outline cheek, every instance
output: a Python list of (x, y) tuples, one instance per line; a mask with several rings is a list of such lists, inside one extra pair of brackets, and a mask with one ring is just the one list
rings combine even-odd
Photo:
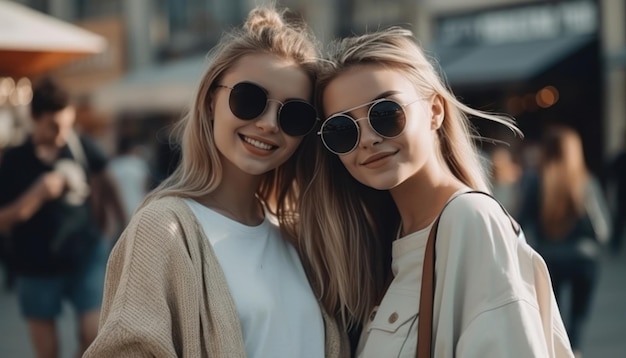
[(211, 121), (213, 141), (217, 149), (222, 153), (227, 147), (231, 137), (228, 133), (230, 131), (226, 122), (228, 122), (223, 119), (219, 119)]

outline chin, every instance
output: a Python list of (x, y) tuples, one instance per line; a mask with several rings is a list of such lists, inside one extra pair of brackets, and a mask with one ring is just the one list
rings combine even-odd
[(404, 182), (406, 178), (402, 178), (395, 175), (388, 176), (382, 175), (377, 175), (368, 179), (370, 180), (362, 180), (364, 181), (358, 180), (363, 184), (377, 190), (390, 190), (395, 188), (400, 185)]
[(269, 172), (275, 168), (273, 167), (269, 168), (265, 167), (261, 167), (250, 165), (242, 165), (237, 167), (243, 172), (249, 175), (258, 176), (263, 175)]
[(371, 188), (378, 190), (389, 190), (398, 185), (396, 184), (398, 183), (392, 183), (394, 184), (384, 181), (370, 181), (366, 182), (361, 182), (365, 185)]

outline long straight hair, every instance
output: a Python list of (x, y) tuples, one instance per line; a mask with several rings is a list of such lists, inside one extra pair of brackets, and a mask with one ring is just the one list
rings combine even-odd
[[(253, 9), (242, 27), (234, 29), (224, 34), (218, 44), (210, 51), (206, 70), (201, 79), (190, 111), (176, 126), (173, 133), (175, 142), (180, 142), (181, 162), (173, 173), (145, 198), (142, 206), (153, 200), (167, 196), (190, 197), (200, 197), (213, 191), (221, 184), (223, 171), (218, 151), (215, 145), (212, 123), (213, 115), (210, 110), (216, 85), (221, 79), (239, 59), (247, 55), (261, 53), (271, 54), (299, 65), (308, 75), (312, 84), (315, 82), (319, 57), (319, 48), (312, 34), (303, 22), (293, 20), (288, 22), (285, 16), (286, 10), (278, 11), (272, 5)], [(294, 217), (292, 212), (297, 201), (297, 185), (294, 184), (295, 166), (301, 149), (297, 149), (295, 154), (280, 167), (264, 175), (263, 179), (257, 193), (258, 198), (277, 215), (280, 222), (292, 221)], [(289, 223), (290, 228), (295, 224)]]
[[(376, 190), (361, 184), (350, 175), (337, 156), (325, 150), (318, 139), (305, 142), (307, 146), (313, 146), (316, 160), (313, 167), (300, 167), (298, 175), (311, 179), (302, 196), (300, 246), (307, 259), (305, 263), (311, 274), (313, 284), (327, 310), (340, 316), (345, 324), (349, 326), (363, 322), (384, 292), (386, 278), (390, 269), (390, 241), (396, 236), (400, 221), (400, 216), (389, 192)], [(445, 115), (441, 127), (437, 130), (438, 161), (463, 183), (474, 189), (488, 191), (488, 186), (473, 140), (473, 134), (468, 118), (468, 114), (499, 122), (518, 132), (510, 118), (490, 114), (470, 108), (456, 99), (422, 51), (409, 30), (394, 27), (382, 31), (344, 39), (332, 43), (324, 66), (319, 75), (316, 89), (319, 109), (323, 92), (331, 81), (354, 66), (372, 64), (401, 72), (413, 81), (416, 90), (425, 96), (439, 95), (444, 103)]]
[(555, 125), (548, 129), (544, 135), (542, 146), (541, 183), (541, 204), (540, 208), (541, 222), (544, 234), (556, 240), (564, 238), (566, 233), (585, 212), (584, 198), (586, 185), (590, 179), (590, 175), (585, 163), (582, 142), (578, 133), (571, 128), (561, 125)]

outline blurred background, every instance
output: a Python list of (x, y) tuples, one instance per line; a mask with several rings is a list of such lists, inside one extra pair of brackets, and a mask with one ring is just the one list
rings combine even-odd
[[(526, 137), (521, 140), (499, 126), (480, 121), (473, 122), (481, 135), (509, 143), (514, 160), (520, 167), (536, 165), (536, 145), (547, 125), (557, 123), (573, 127), (581, 135), (587, 167), (600, 178), (605, 178), (607, 165), (624, 147), (626, 125), (626, 0), (574, 0), (564, 1), (478, 0), (280, 0), (277, 4), (289, 7), (294, 15), (305, 19), (323, 43), (337, 37), (394, 25), (409, 26), (459, 98), (472, 107), (513, 115)], [(51, 76), (66, 87), (78, 101), (79, 111), (77, 122), (80, 131), (92, 137), (113, 157), (118, 153), (117, 143), (123, 138), (139, 144), (156, 183), (168, 174), (176, 162), (176, 153), (168, 146), (168, 129), (186, 110), (202, 73), (206, 55), (224, 30), (241, 23), (251, 8), (264, 1), (242, 0), (0, 0), (0, 150), (21, 143), (27, 135), (30, 124), (28, 108), (32, 94), (31, 85), (44, 76)], [(585, 338), (584, 353), (590, 357), (626, 357), (626, 312), (625, 257), (623, 253), (605, 256)], [(10, 290), (0, 292), (0, 357), (31, 357), (32, 353), (26, 327), (20, 318)], [(69, 317), (61, 319), (64, 357), (73, 352), (75, 324)], [(616, 206), (613, 186), (605, 187), (609, 205)], [(494, 145), (484, 141), (480, 146), (488, 154)]]
[[(619, 149), (626, 120), (626, 77), (626, 6), (623, 0), (522, 1), (518, 0), (337, 0), (283, 0), (278, 3), (288, 7), (308, 22), (323, 43), (335, 37), (393, 25), (409, 26), (431, 56), (437, 61), (456, 95), (466, 103), (479, 108), (514, 115), (529, 142), (537, 139), (545, 123), (564, 122), (578, 129), (582, 135), (588, 164), (594, 172), (599, 172), (605, 157)], [(205, 57), (223, 30), (240, 23), (258, 1), (242, 0), (223, 1), (211, 0), (22, 0), (0, 2), (0, 29), (2, 39), (19, 35), (23, 41), (41, 42), (40, 48), (26, 48), (35, 57), (30, 63), (10, 58), (10, 39), (3, 45), (0, 72), (0, 100), (3, 143), (17, 141), (28, 119), (18, 118), (11, 125), (9, 116), (27, 117), (28, 87), (39, 75), (51, 75), (78, 97), (82, 112), (78, 119), (81, 129), (97, 139), (113, 153), (115, 135), (133, 136), (148, 145), (153, 165), (159, 165), (154, 133), (179, 117), (186, 107), (202, 72)], [(67, 29), (56, 38), (54, 32), (36, 28), (37, 14), (23, 14), (18, 4), (89, 31), (82, 36)], [(476, 123), (482, 134), (512, 142), (496, 125), (493, 129), (486, 123)]]

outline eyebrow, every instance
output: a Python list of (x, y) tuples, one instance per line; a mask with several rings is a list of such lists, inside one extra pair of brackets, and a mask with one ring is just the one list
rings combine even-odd
[(385, 98), (390, 96), (395, 95), (400, 93), (400, 91), (390, 90), (391, 91), (387, 91), (379, 95), (372, 100), (372, 102), (377, 100)]
[(381, 99), (382, 99), (401, 93), (400, 91), (391, 90), (382, 93), (375, 97), (369, 101), (357, 106), (341, 111), (332, 114), (329, 116), (333, 116), (339, 114), (350, 114), (350, 112), (368, 105)]

